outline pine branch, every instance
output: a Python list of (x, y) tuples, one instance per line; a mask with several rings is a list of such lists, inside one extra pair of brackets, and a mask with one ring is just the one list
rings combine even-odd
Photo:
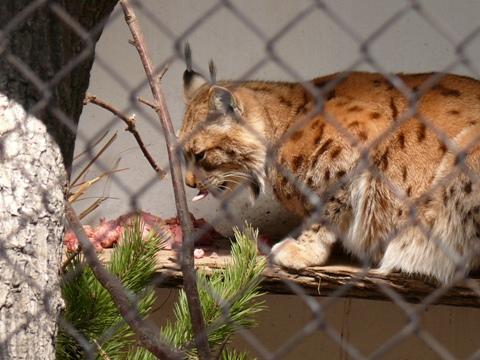
[[(257, 300), (261, 295), (259, 288), (261, 274), (265, 267), (265, 260), (258, 258), (256, 240), (259, 234), (247, 225), (243, 232), (235, 229), (235, 241), (232, 245), (232, 262), (223, 269), (217, 271), (208, 279), (200, 273), (197, 278), (203, 315), (209, 327), (208, 340), (212, 350), (216, 350), (220, 359), (244, 360), (248, 355), (225, 348), (234, 332), (241, 327), (248, 328), (256, 325), (253, 316), (264, 308), (263, 302)], [(74, 326), (92, 342), (97, 343), (105, 354), (112, 358), (116, 356), (123, 358), (125, 348), (129, 348), (126, 358), (134, 360), (155, 360), (154, 355), (143, 348), (137, 347), (128, 328), (124, 324), (109, 297), (87, 267), (75, 279), (64, 286), (67, 296), (66, 320), (72, 322)], [(112, 256), (108, 269), (120, 279), (126, 288), (138, 295), (150, 280), (155, 270), (155, 253), (158, 249), (141, 240), (141, 231), (136, 228), (126, 231), (124, 240)], [(169, 342), (171, 346), (181, 350), (187, 350), (186, 357), (190, 359), (198, 359), (196, 351), (192, 345), (194, 336), (190, 320), (187, 300), (185, 292), (181, 291), (174, 309), (175, 322), (167, 324), (160, 333), (162, 340)], [(58, 358), (81, 359), (84, 355), (79, 345), (66, 334), (61, 334), (63, 353), (57, 352)], [(143, 316), (152, 308), (154, 294), (151, 290), (141, 293), (146, 296), (140, 301), (139, 307)], [(112, 325), (116, 332), (108, 334), (103, 342), (101, 336)], [(78, 260), (71, 267), (76, 271), (84, 265)], [(74, 355), (65, 356), (67, 352)]]
[(226, 349), (226, 350), (222, 352), (221, 359), (222, 360), (246, 360), (248, 359), (248, 355), (246, 353), (240, 352), (235, 351), (237, 350), (231, 349)]
[[(234, 232), (235, 241), (232, 245), (232, 261), (224, 269), (215, 271), (209, 278), (202, 274), (197, 275), (202, 312), (208, 327), (208, 339), (211, 349), (221, 351), (226, 341), (240, 328), (249, 328), (256, 325), (253, 316), (264, 308), (263, 302), (257, 300), (262, 294), (259, 290), (259, 284), (261, 280), (261, 274), (265, 267), (265, 260), (257, 257), (257, 248), (256, 241), (259, 234), (247, 225), (242, 233), (236, 228)], [(186, 350), (189, 358), (197, 358), (196, 350), (192, 349), (193, 333), (190, 320), (187, 301), (185, 292), (181, 291), (174, 309), (175, 323), (168, 323), (162, 330), (163, 337), (178, 349)]]
[[(111, 358), (115, 358), (124, 353), (126, 347), (135, 342), (134, 334), (130, 327), (126, 325), (106, 289), (102, 287), (80, 255), (69, 264), (67, 277), (73, 273), (74, 277), (62, 284), (62, 293), (66, 306), (64, 311), (63, 318), (75, 327), (92, 344), (97, 344), (89, 350), (100, 350)], [(155, 273), (156, 267), (156, 255), (164, 240), (152, 235), (146, 242), (142, 238), (142, 226), (138, 220), (133, 227), (127, 227), (123, 235), (121, 243), (115, 249), (110, 262), (107, 266), (107, 270), (119, 278), (126, 289), (137, 297), (140, 314), (143, 318), (150, 310), (155, 300), (154, 290), (149, 286)], [(85, 359), (84, 349), (69, 335), (61, 329), (57, 341), (57, 359)]]

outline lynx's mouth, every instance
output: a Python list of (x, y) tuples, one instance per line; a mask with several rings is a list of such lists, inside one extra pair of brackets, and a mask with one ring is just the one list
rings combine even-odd
[[(192, 198), (192, 202), (200, 201), (201, 200), (205, 198), (210, 194), (209, 190), (205, 189), (200, 189), (197, 195), (196, 195)], [(230, 189), (228, 186), (228, 182), (224, 181), (221, 185), (216, 188), (213, 188), (213, 195), (216, 196)]]
[(196, 195), (192, 198), (192, 202), (195, 202), (203, 199), (209, 195), (209, 194), (208, 190), (204, 189), (200, 189), (202, 190), (199, 190), (198, 194)]
[[(249, 188), (251, 192), (253, 199), (257, 198), (263, 190), (263, 183), (257, 177), (253, 177), (249, 178), (250, 182)], [(223, 181), (220, 186), (212, 189), (213, 193), (212, 194), (216, 197), (225, 192), (233, 190), (231, 189), (239, 184), (233, 181), (231, 186), (229, 181)], [(205, 198), (210, 194), (209, 190), (203, 188), (198, 191), (197, 195), (194, 196), (191, 201), (196, 202), (201, 200)]]

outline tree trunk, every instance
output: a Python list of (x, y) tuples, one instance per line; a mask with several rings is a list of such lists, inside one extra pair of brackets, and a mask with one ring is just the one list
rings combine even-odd
[[(62, 250), (64, 191), (72, 159), (76, 128), (81, 111), (94, 54), (94, 46), (103, 28), (103, 22), (113, 9), (116, 0), (49, 1), (1, 0), (0, 5), (0, 170), (0, 359), (53, 359), (55, 355), (55, 339), (58, 318), (62, 305), (59, 286), (59, 272)], [(91, 41), (86, 41), (82, 36), (89, 31)], [(77, 27), (84, 28), (79, 33)]]

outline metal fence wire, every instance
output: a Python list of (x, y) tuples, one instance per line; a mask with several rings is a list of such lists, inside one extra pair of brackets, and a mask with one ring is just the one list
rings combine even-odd
[[(420, 101), (432, 95), (432, 91), (444, 92), (445, 111), (450, 111), (453, 119), (461, 112), (472, 113), (471, 108), (480, 107), (480, 91), (472, 85), (474, 93), (467, 96), (476, 99), (477, 106), (467, 101), (464, 109), (450, 108), (449, 102), (462, 96), (457, 90), (444, 85), (445, 74), (455, 72), (460, 68), (467, 71), (472, 78), (480, 79), (479, 61), (469, 55), (470, 46), (480, 37), (480, 22), (473, 24), (471, 32), (461, 38), (429, 10), (430, 2), (407, 0), (397, 2), (394, 12), (388, 17), (368, 36), (363, 36), (336, 8), (333, 1), (313, 0), (305, 3), (272, 35), (266, 33), (257, 18), (253, 19), (243, 9), (243, 3), (239, 1), (219, 0), (213, 2), (198, 13), (194, 2), (189, 3), (188, 18), (192, 20), (181, 33), (172, 30), (161, 13), (156, 13), (146, 2), (136, 1), (131, 3), (142, 19), (162, 37), (162, 43), (154, 44), (148, 39), (150, 48), (163, 47), (172, 49), (171, 55), (152, 70), (157, 77), (167, 65), (176, 62), (185, 66), (185, 45), (189, 40), (193, 49), (193, 70), (200, 69), (195, 59), (195, 44), (191, 39), (200, 28), (207, 26), (214, 16), (231, 16), (248, 30), (253, 43), (262, 43), (263, 52), (248, 54), (249, 58), (254, 58), (253, 65), (234, 81), (248, 81), (265, 67), (273, 64), (279, 69), (283, 76), (303, 85), (303, 93), (313, 99), (309, 106), (277, 141), (270, 142), (239, 114), (237, 118), (238, 124), (242, 124), (254, 140), (265, 144), (267, 150), (266, 159), (269, 171), (277, 172), (282, 179), (283, 185), (309, 206), (307, 214), (298, 228), (291, 230), (295, 234), (319, 224), (335, 237), (340, 238), (347, 236), (341, 226), (330, 221), (332, 217), (327, 215), (332, 208), (332, 199), (340, 201), (339, 208), (351, 206), (338, 200), (338, 194), (344, 190), (352, 180), (367, 176), (386, 192), (403, 212), (403, 221), (384, 236), (380, 246), (386, 247), (408, 231), (427, 239), (429, 244), (434, 243), (440, 257), (444, 257), (446, 265), (456, 269), (452, 281), (443, 285), (427, 279), (396, 274), (395, 279), (405, 279), (406, 284), (400, 290), (399, 281), (388, 281), (389, 276), (378, 275), (377, 281), (371, 275), (381, 259), (373, 259), (366, 256), (359, 259), (357, 272), (344, 277), (328, 290), (328, 296), (320, 301), (308, 292), (291, 276), (281, 280), (285, 290), (298, 296), (304, 306), (312, 312), (312, 318), (295, 335), (288, 337), (280, 348), (270, 349), (249, 329), (240, 329), (238, 333), (256, 352), (259, 358), (276, 359), (285, 357), (301, 344), (306, 337), (316, 332), (322, 332), (333, 340), (352, 359), (381, 358), (388, 352), (394, 352), (397, 345), (413, 334), (426, 344), (438, 358), (447, 359), (457, 358), (445, 345), (424, 328), (421, 321), (424, 311), (455, 287), (461, 285), (464, 291), (455, 293), (458, 299), (452, 302), (461, 305), (463, 296), (468, 293), (470, 304), (480, 305), (480, 287), (477, 279), (469, 273), (465, 274), (466, 265), (472, 255), (452, 246), (422, 220), (426, 210), (425, 203), (436, 201), (452, 179), (462, 179), (466, 194), (478, 188), (478, 167), (471, 164), (479, 160), (468, 156), (477, 150), (479, 132), (475, 133), (480, 114), (468, 118), (470, 128), (465, 131), (467, 142), (458, 142), (448, 134), (432, 119), (422, 115), (419, 110)], [(92, 53), (99, 29), (88, 31), (82, 27), (59, 1), (32, 1), (24, 9), (1, 27), (0, 44), (8, 40), (24, 21), (34, 21), (38, 9), (48, 8), (68, 30), (84, 40), (85, 47), (77, 52), (66, 64), (50, 83), (42, 82), (42, 74), (36, 74), (22, 61), (7, 51), (5, 47), (0, 47), (0, 55), (39, 91), (45, 93), (41, 103), (34, 104), (33, 108), (48, 108), (62, 126), (67, 126), (80, 142), (86, 144), (85, 162), (93, 161), (101, 172), (111, 172), (111, 166), (96, 158), (95, 141), (112, 127), (117, 126), (118, 120), (115, 116), (108, 121), (98, 121), (98, 128), (90, 129), (87, 135), (81, 128), (76, 129), (56, 105), (48, 102), (52, 85), (70, 73)], [(397, 333), (369, 354), (362, 353), (357, 346), (345, 340), (337, 329), (326, 320), (333, 304), (356, 289), (358, 293), (368, 282), (372, 283), (378, 298), (387, 298), (404, 312), (408, 321)], [(333, 26), (340, 30), (358, 50), (355, 58), (350, 59), (350, 65), (335, 76), (319, 82), (309, 82), (298, 69), (287, 61), (278, 49), (278, 45), (313, 14), (319, 14)], [(407, 78), (392, 73), (389, 65), (382, 62), (373, 49), (381, 37), (403, 19), (414, 14), (448, 44), (450, 62), (434, 73), (423, 75), (417, 86), (410, 86)], [(401, 98), (407, 108), (403, 111), (399, 110), (400, 105), (393, 103), (388, 111), (394, 118), (369, 142), (361, 141), (352, 126), (347, 126), (345, 120), (327, 111), (339, 102), (338, 89), (355, 71), (366, 66), (376, 73), (372, 78), (372, 88), (382, 87)], [(337, 134), (346, 148), (354, 149), (358, 160), (354, 168), (342, 170), (342, 174), (334, 179), (335, 173), (322, 174), (322, 180), (329, 183), (320, 190), (299, 176), (298, 169), (302, 167), (301, 159), (297, 157), (297, 163), (288, 167), (288, 160), (281, 162), (282, 146), (304, 133), (312, 126), (314, 120), (321, 118), (324, 125)], [(397, 152), (414, 141), (407, 136), (436, 138), (451, 167), (446, 166), (441, 178), (436, 178), (425, 192), (417, 194), (413, 188), (403, 189), (386, 174), (387, 161), (393, 161), (388, 156), (388, 148), (378, 156), (378, 149), (396, 136)], [(119, 70), (119, 66), (97, 55), (94, 63), (118, 85), (119, 90), (129, 95), (129, 105), (121, 109), (121, 115), (135, 112), (137, 117), (149, 121), (159, 139), (163, 139), (164, 134), (157, 124), (159, 120), (151, 116), (150, 109), (138, 103), (137, 99), (149, 84), (145, 77), (132, 89), (127, 75)], [(135, 184), (128, 183), (121, 172), (110, 174), (110, 180), (122, 192), (120, 201), (135, 209), (139, 209), (139, 198), (159, 182), (163, 174), (162, 169), (169, 169), (168, 157), (164, 156), (164, 163), (158, 163), (157, 174), (138, 174), (141, 179)], [(251, 178), (243, 182), (231, 192), (221, 192), (217, 206), (220, 210), (208, 220), (215, 227), (222, 222), (238, 218), (232, 208), (233, 200), (252, 187)], [(89, 358), (105, 358), (97, 344), (93, 344), (69, 322), (59, 318), (59, 325), (76, 338)], [(461, 200), (465, 202), (465, 222), (474, 224), (480, 203), (475, 204), (467, 196), (457, 201), (457, 207), (462, 208)], [(203, 129), (204, 124), (182, 136), (173, 149), (178, 154), (184, 155), (186, 145)], [(423, 287), (429, 291), (416, 298), (422, 300), (416, 306), (410, 302), (414, 296), (409, 296), (408, 286), (417, 286), (424, 281), (430, 285)], [(418, 154), (407, 161), (418, 167), (417, 172), (425, 172), (427, 166)], [(109, 30), (110, 24), (123, 16), (122, 9), (117, 5), (106, 25), (105, 32)], [(413, 117), (420, 132), (405, 135), (402, 130)], [(38, 288), (35, 280), (18, 270), (18, 276), (31, 287)], [(0, 347), (6, 346), (16, 334), (12, 333), (5, 339), (0, 339)], [(328, 150), (327, 138), (318, 141), (318, 149)], [(230, 305), (217, 294), (211, 293), (227, 310)], [(11, 266), (15, 266), (3, 250), (0, 255)], [(471, 359), (480, 358), (480, 342), (477, 351), (470, 355)], [(163, 277), (155, 278), (154, 286), (162, 286)], [(109, 329), (102, 337), (103, 342), (111, 335), (114, 329)], [(480, 242), (478, 231), (471, 235), (475, 242)], [(129, 51), (134, 51), (122, 38), (123, 46)], [(149, 323), (153, 331), (159, 331), (157, 324)], [(262, 92), (266, 89), (256, 89), (261, 102)], [(462, 214), (462, 210), (455, 210), (451, 216)], [(221, 56), (223, 49), (218, 49), (218, 53), (211, 56)], [(277, 269), (273, 263), (269, 262), (270, 270)], [(201, 182), (201, 173), (196, 172), (197, 180)], [(475, 251), (479, 246), (473, 244), (470, 250)], [(131, 117), (122, 118), (127, 125)], [(374, 104), (371, 109), (384, 109)], [(383, 116), (374, 111), (372, 117)], [(325, 72), (318, 68), (318, 77)], [(329, 153), (332, 159), (340, 154)], [(206, 291), (215, 292), (208, 285)], [(135, 305), (128, 310), (133, 314)], [(322, 269), (311, 272), (321, 274)], [(32, 322), (38, 314), (32, 314)], [(444, 7), (455, 6), (452, 2)], [(275, 4), (271, 1), (273, 14)], [(298, 54), (303, 58), (309, 54)], [(218, 79), (223, 78), (219, 70)], [(180, 79), (180, 73), (173, 75)], [(88, 102), (96, 102), (91, 97)], [(369, 194), (356, 194), (363, 197)], [(226, 316), (222, 321), (229, 322)], [(154, 158), (158, 155), (151, 151)], [(377, 6), (389, 6), (382, 3)], [(476, 258), (480, 257), (477, 249)], [(419, 289), (412, 289), (412, 294)], [(298, 276), (302, 273), (292, 272)], [(314, 47), (320, 44), (310, 44)], [(68, 275), (64, 281), (69, 281)]]

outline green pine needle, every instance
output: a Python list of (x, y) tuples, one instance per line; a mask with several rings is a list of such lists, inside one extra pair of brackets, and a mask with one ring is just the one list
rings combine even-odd
[[(258, 232), (247, 224), (243, 232), (234, 228), (235, 242), (232, 243), (232, 260), (224, 269), (216, 270), (208, 279), (204, 274), (198, 273), (199, 294), (206, 325), (209, 329), (208, 340), (213, 353), (220, 351), (221, 347), (228, 343), (228, 339), (240, 328), (249, 328), (257, 325), (253, 316), (264, 308), (264, 302), (257, 299), (263, 294), (259, 291), (259, 285), (261, 281), (261, 275), (266, 265), (265, 259), (257, 257), (257, 244)], [(174, 308), (175, 322), (166, 324), (162, 329), (162, 337), (177, 349), (183, 349), (186, 344), (192, 343), (193, 336), (185, 291), (180, 291), (179, 298)], [(188, 350), (188, 358), (196, 359), (196, 350)]]
[[(97, 352), (97, 358), (122, 358), (130, 345), (135, 343), (134, 335), (131, 329), (127, 326), (118, 312), (108, 292), (98, 282), (89, 268), (81, 257), (77, 257), (69, 266), (66, 277), (74, 275), (72, 279), (66, 280), (62, 285), (62, 295), (65, 302), (65, 308), (62, 315), (64, 319), (86, 338), (89, 343), (93, 345), (92, 350)], [(157, 236), (150, 235), (148, 240), (144, 241), (142, 237), (143, 226), (138, 219), (133, 226), (126, 227), (121, 243), (114, 249), (110, 262), (106, 266), (108, 271), (118, 277), (126, 289), (136, 296), (140, 313), (143, 317), (149, 312), (155, 300), (154, 290), (150, 285), (156, 270), (156, 255), (165, 241)], [(60, 329), (57, 339), (57, 359), (82, 359), (86, 358), (84, 351), (80, 344), (63, 329)]]
[(221, 357), (221, 359), (224, 360), (246, 360), (248, 359), (248, 355), (246, 353), (238, 352), (234, 349), (226, 349), (222, 352)]

